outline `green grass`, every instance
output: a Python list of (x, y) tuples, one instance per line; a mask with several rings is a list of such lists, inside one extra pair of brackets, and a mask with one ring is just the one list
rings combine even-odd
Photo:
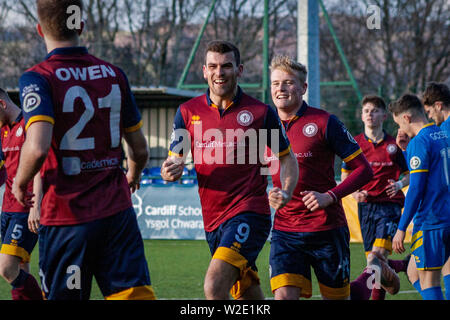
[[(153, 287), (159, 299), (204, 299), (203, 288), (203, 279), (211, 257), (206, 241), (186, 240), (145, 240), (145, 250), (150, 272)], [(274, 298), (270, 290), (268, 262), (270, 246), (267, 242), (257, 261), (262, 288), (267, 298)], [(361, 272), (366, 265), (363, 244), (351, 243), (351, 279), (355, 279)], [(401, 287), (399, 294), (393, 296), (386, 294), (386, 300), (414, 300), (422, 298), (408, 281), (405, 274), (400, 273)], [(10, 287), (4, 280), (0, 278), (0, 300), (10, 300)], [(32, 257), (31, 272), (38, 280), (38, 252), (37, 247)], [(91, 299), (95, 300), (104, 299), (94, 280)], [(317, 280), (313, 278), (313, 299), (321, 299), (318, 287)], [(393, 254), (392, 259), (400, 259), (405, 256)]]

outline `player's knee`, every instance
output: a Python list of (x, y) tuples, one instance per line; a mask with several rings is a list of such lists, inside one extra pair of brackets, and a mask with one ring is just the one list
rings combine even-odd
[(18, 264), (13, 261), (6, 259), (0, 258), (0, 276), (2, 276), (6, 281), (10, 283), (16, 279), (19, 273), (19, 268)]
[(229, 290), (222, 285), (221, 282), (215, 281), (212, 279), (208, 277), (205, 278), (204, 286), (204, 290), (205, 298), (209, 300), (224, 300), (229, 299), (229, 293), (228, 295)]
[(292, 286), (284, 286), (286, 287), (281, 287), (276, 290), (275, 293), (275, 299), (278, 300), (297, 300), (300, 298), (301, 290), (300, 288)]

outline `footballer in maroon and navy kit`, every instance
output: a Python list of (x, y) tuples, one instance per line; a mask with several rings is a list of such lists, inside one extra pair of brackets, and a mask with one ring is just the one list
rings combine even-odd
[[(364, 124), (364, 132), (356, 136), (355, 138), (369, 162), (374, 173), (374, 178), (352, 195), (358, 203), (358, 214), (366, 255), (375, 250), (386, 258), (392, 251), (392, 241), (399, 222), (405, 197), (401, 189), (409, 183), (409, 171), (401, 149), (397, 145), (395, 139), (383, 130), (383, 123), (387, 117), (386, 106), (382, 98), (374, 95), (366, 95), (362, 101), (362, 110), (361, 117)], [(387, 260), (390, 266), (397, 272), (406, 271), (408, 257), (404, 260)], [(372, 295), (372, 300), (383, 300), (385, 296), (384, 288), (374, 288)], [(351, 170), (344, 162), (342, 168), (342, 181), (346, 179)]]
[[(44, 61), (27, 70), (20, 78), (20, 95), (27, 133), (13, 190), (15, 197), (23, 203), (27, 203), (24, 187), (31, 174), (41, 170), (44, 196), (42, 202), (40, 241), (40, 269), (42, 288), (47, 299), (89, 299), (92, 277), (96, 278), (99, 287), (106, 299), (154, 299), (147, 263), (144, 254), (143, 243), (132, 205), (130, 189), (138, 188), (140, 174), (148, 159), (148, 147), (141, 130), (142, 121), (125, 74), (118, 67), (90, 55), (85, 47), (79, 47), (79, 35), (83, 29), (69, 30), (66, 25), (67, 8), (73, 4), (82, 8), (82, 1), (37, 1), (38, 31), (45, 41), (48, 53)], [(130, 147), (129, 170), (126, 176), (120, 166), (122, 136)]]
[[(271, 64), (271, 89), (272, 99), (285, 128), (299, 167), (299, 179), (291, 201), (284, 207), (276, 211), (272, 233), (270, 259), (271, 275), (271, 287), (277, 300), (297, 299), (301, 297), (312, 297), (311, 272), (312, 267), (318, 280), (322, 297), (328, 299), (368, 299), (370, 292), (365, 284), (371, 273), (367, 272), (364, 277), (350, 283), (350, 265), (349, 232), (344, 211), (341, 204), (341, 198), (355, 191), (369, 181), (373, 174), (369, 164), (356, 141), (338, 118), (325, 111), (310, 106), (302, 100), (307, 88), (306, 80), (307, 70), (303, 65), (286, 56), (275, 56)], [(334, 179), (334, 161), (335, 155), (339, 156), (353, 171), (347, 180), (337, 185)], [(272, 175), (274, 186), (280, 185), (280, 175), (276, 172)], [(271, 162), (271, 166), (278, 162), (268, 153), (268, 158)]]
[[(205, 65), (203, 69), (209, 88), (205, 94), (190, 100), (180, 106), (174, 120), (174, 129), (169, 157), (162, 166), (162, 177), (170, 182), (180, 178), (183, 165), (181, 157), (186, 156), (191, 150), (197, 174), (200, 198), (206, 237), (212, 255), (212, 259), (205, 278), (204, 290), (206, 299), (227, 299), (229, 290), (235, 299), (264, 299), (263, 293), (260, 288), (255, 261), (269, 235), (271, 224), (270, 205), (285, 205), (289, 200), (296, 182), (298, 168), (290, 150), (290, 146), (276, 112), (269, 106), (245, 94), (237, 84), (237, 78), (241, 73), (243, 67), (240, 63), (238, 49), (229, 42), (211, 41), (206, 51)], [(264, 151), (267, 145), (280, 157), (280, 166), (286, 178), (270, 200), (266, 192), (268, 183), (264, 165)]]
[[(36, 280), (29, 272), (29, 265), (31, 254), (38, 240), (37, 230), (33, 227), (29, 230), (29, 216), (39, 216), (39, 203), (34, 204), (36, 207), (31, 209), (20, 204), (15, 198), (11, 191), (13, 180), (15, 178), (20, 154), (25, 138), (24, 122), (20, 108), (15, 105), (4, 90), (0, 88), (0, 120), (1, 154), (4, 164), (2, 168), (6, 174), (5, 190), (3, 195), (1, 219), (1, 233), (2, 243), (0, 253), (0, 274), (12, 287), (11, 294), (13, 300), (42, 300), (42, 295), (40, 287)], [(28, 192), (33, 193), (33, 182), (30, 182), (27, 189)], [(40, 193), (35, 185), (36, 195), (34, 199), (40, 198)], [(39, 180), (35, 183), (40, 185)]]

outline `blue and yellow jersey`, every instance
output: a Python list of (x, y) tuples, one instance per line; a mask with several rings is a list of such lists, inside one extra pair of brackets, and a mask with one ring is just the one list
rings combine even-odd
[(424, 126), (408, 145), (407, 152), (408, 165), (410, 170), (410, 184), (405, 203), (405, 208), (399, 225), (399, 229), (404, 231), (413, 217), (415, 226), (421, 225), (422, 230), (430, 230), (450, 226), (450, 141), (449, 134), (432, 123)]

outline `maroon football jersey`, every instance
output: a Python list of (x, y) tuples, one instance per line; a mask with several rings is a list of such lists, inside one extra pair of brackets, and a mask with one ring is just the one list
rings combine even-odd
[[(197, 174), (200, 198), (205, 229), (208, 232), (212, 231), (225, 221), (240, 213), (249, 211), (261, 214), (270, 214), (267, 192), (267, 176), (261, 174), (264, 151), (266, 146), (270, 142), (271, 132), (278, 130), (279, 155), (283, 155), (289, 152), (290, 148), (289, 143), (283, 132), (281, 123), (275, 111), (269, 106), (245, 94), (239, 89), (237, 96), (231, 105), (222, 112), (212, 103), (207, 94), (194, 98), (180, 106), (174, 120), (174, 129), (183, 129), (187, 131), (190, 138), (190, 147), (193, 157)], [(180, 141), (176, 139), (174, 134), (170, 152), (180, 155), (180, 151), (176, 151)], [(266, 129), (267, 136), (269, 141), (265, 141), (261, 129)], [(261, 157), (257, 156), (261, 150)]]
[[(1, 129), (1, 136), (2, 150), (5, 162), (4, 165), (6, 169), (7, 176), (3, 198), (2, 209), (3, 212), (28, 212), (29, 209), (21, 205), (15, 198), (11, 191), (13, 180), (16, 175), (19, 162), (21, 148), (25, 140), (24, 120), (21, 114), (18, 119), (13, 123), (11, 127), (8, 125), (4, 125)], [(32, 192), (33, 188), (33, 182), (29, 183), (28, 191)]]
[[(298, 162), (299, 170), (299, 179), (291, 201), (284, 207), (275, 213), (274, 229), (291, 232), (313, 232), (333, 229), (347, 224), (345, 214), (340, 201), (331, 205), (324, 209), (319, 209), (312, 212), (305, 206), (302, 200), (301, 191), (316, 191), (322, 193), (326, 192), (336, 186), (334, 168), (335, 154), (345, 161), (350, 161), (361, 153), (361, 149), (343, 124), (334, 116), (323, 110), (311, 107), (304, 102), (302, 106), (294, 117), (289, 121), (285, 123), (286, 132)], [(278, 170), (272, 177), (274, 186), (281, 188), (280, 173)], [(269, 155), (272, 167), (277, 160)]]
[[(368, 196), (365, 202), (390, 202), (397, 203), (403, 206), (405, 195), (400, 191), (392, 198), (389, 197), (386, 192), (386, 188), (389, 184), (387, 180), (391, 179), (397, 181), (401, 173), (405, 173), (408, 172), (406, 161), (401, 150), (396, 143), (395, 138), (386, 133), (385, 132), (383, 140), (377, 143), (372, 142), (363, 132), (355, 137), (363, 152), (370, 164), (374, 174), (373, 180), (360, 189), (368, 191)], [(348, 170), (344, 163), (343, 170)]]
[(28, 70), (20, 79), (20, 96), (26, 125), (26, 129), (35, 121), (46, 121), (54, 124), (51, 147), (46, 160), (41, 169), (44, 196), (42, 201), (41, 224), (46, 225), (67, 225), (84, 223), (116, 214), (132, 206), (130, 191), (125, 175), (120, 167), (121, 157), (121, 139), (124, 131), (138, 130), (142, 124), (140, 115), (130, 89), (127, 78), (121, 70), (115, 66), (88, 54), (85, 47), (56, 48), (46, 57), (45, 61)]

